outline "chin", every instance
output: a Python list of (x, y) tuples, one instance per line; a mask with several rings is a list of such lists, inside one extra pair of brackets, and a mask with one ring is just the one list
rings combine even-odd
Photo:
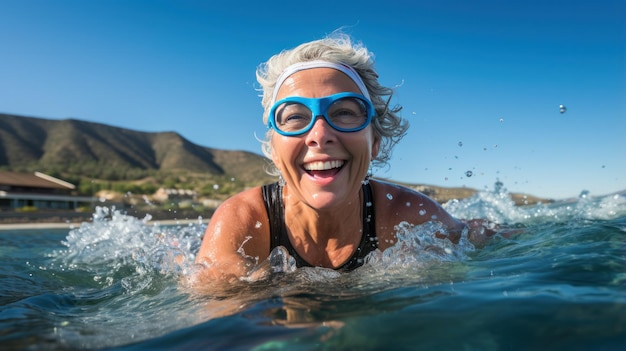
[(344, 186), (339, 186), (335, 187), (326, 187), (325, 189), (321, 189), (317, 186), (315, 190), (311, 189), (307, 193), (306, 198), (307, 203), (312, 207), (318, 209), (327, 209), (332, 208), (343, 205), (348, 196), (348, 195), (345, 191), (348, 189)]

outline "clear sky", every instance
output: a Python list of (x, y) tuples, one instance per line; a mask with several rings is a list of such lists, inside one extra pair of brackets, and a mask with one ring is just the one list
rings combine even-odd
[[(411, 122), (410, 132), (396, 147), (389, 168), (375, 171), (375, 175), (398, 181), (446, 186), (465, 186), (478, 189), (491, 188), (498, 178), (508, 190), (556, 198), (576, 196), (584, 189), (597, 196), (626, 188), (626, 23), (626, 2), (619, 0), (584, 1), (526, 0), (487, 0), (321, 1), (299, 2), (292, 1), (90, 0), (0, 0), (0, 112), (51, 119), (73, 118), (147, 132), (175, 131), (196, 144), (215, 148), (261, 152), (258, 140), (265, 132), (255, 71), (258, 65), (277, 52), (326, 35), (340, 28), (373, 51), (382, 84), (397, 88), (392, 103), (403, 105), (403, 116)], [(568, 109), (564, 114), (558, 110), (561, 103)]]

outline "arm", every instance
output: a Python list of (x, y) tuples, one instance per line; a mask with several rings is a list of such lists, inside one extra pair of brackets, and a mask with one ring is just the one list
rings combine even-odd
[(259, 188), (257, 187), (243, 192), (232, 197), (226, 201), (216, 210), (209, 223), (196, 258), (196, 262), (200, 267), (194, 278), (196, 286), (201, 289), (206, 288), (214, 289), (218, 285), (222, 284), (227, 286), (238, 281), (241, 277), (245, 277), (256, 265), (260, 261), (265, 259), (269, 252), (269, 224)]
[(464, 230), (467, 228), (469, 241), (476, 246), (481, 246), (500, 229), (496, 224), (480, 218), (466, 221), (457, 219), (450, 214), (438, 203), (427, 196), (414, 190), (393, 184), (375, 181), (371, 181), (375, 191), (377, 230), (381, 244), (383, 250), (396, 242), (395, 233), (395, 226), (402, 222), (407, 222), (413, 225), (419, 225), (431, 221), (441, 222), (448, 230), (444, 233), (435, 233), (438, 238), (451, 240), (454, 244), (458, 243)]
[(448, 239), (457, 245), (461, 238), (463, 231), (467, 230), (467, 237), (468, 241), (478, 248), (483, 247), (488, 241), (492, 237), (497, 233), (507, 238), (512, 235), (519, 233), (519, 230), (512, 230), (502, 231), (499, 224), (482, 218), (467, 219), (458, 219), (450, 214), (437, 203), (433, 201), (437, 209), (437, 213), (438, 220), (448, 227), (448, 233), (436, 233), (436, 237)]
[(432, 199), (436, 214), (437, 220), (443, 223), (448, 229), (448, 233), (436, 233), (437, 238), (448, 239), (457, 245), (462, 237), (463, 231), (467, 230), (467, 239), (476, 247), (483, 247), (490, 238), (497, 233), (499, 226), (498, 224), (484, 219), (471, 219), (469, 220), (459, 219), (451, 215), (437, 203)]

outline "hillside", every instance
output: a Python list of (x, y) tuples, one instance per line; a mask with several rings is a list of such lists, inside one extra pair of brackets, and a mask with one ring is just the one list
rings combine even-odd
[[(263, 156), (251, 152), (222, 150), (196, 145), (175, 132), (143, 132), (73, 119), (56, 120), (0, 114), (0, 169), (25, 172), (39, 171), (63, 178), (75, 184), (81, 193), (91, 195), (101, 190), (115, 190), (122, 193), (128, 192), (149, 194), (159, 187), (165, 187), (196, 190), (201, 196), (222, 199), (247, 187), (274, 181), (265, 171), (269, 161)], [(423, 192), (442, 203), (454, 198), (459, 199), (473, 195), (477, 190), (466, 188), (448, 188), (411, 184), (403, 184)], [(530, 204), (547, 200), (518, 194), (511, 194), (517, 204)]]
[(19, 171), (40, 171), (72, 179), (79, 177), (108, 180), (136, 180), (148, 177), (163, 179), (164, 174), (204, 175), (211, 179), (235, 179), (246, 184), (267, 181), (271, 179), (265, 172), (267, 161), (265, 157), (250, 152), (221, 150), (196, 145), (175, 132), (161, 132), (151, 133), (131, 130), (73, 119), (55, 120), (0, 114), (0, 169)]

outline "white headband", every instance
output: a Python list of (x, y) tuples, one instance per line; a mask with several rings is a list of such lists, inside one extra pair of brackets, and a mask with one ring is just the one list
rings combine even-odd
[(357, 86), (361, 92), (369, 101), (370, 97), (368, 91), (363, 81), (357, 72), (349, 65), (320, 60), (315, 60), (313, 61), (299, 62), (288, 67), (282, 72), (278, 78), (273, 92), (271, 104), (272, 105), (276, 102), (276, 98), (279, 90), (282, 85), (287, 78), (297, 72), (304, 70), (316, 68), (330, 68), (338, 70), (347, 75)]

